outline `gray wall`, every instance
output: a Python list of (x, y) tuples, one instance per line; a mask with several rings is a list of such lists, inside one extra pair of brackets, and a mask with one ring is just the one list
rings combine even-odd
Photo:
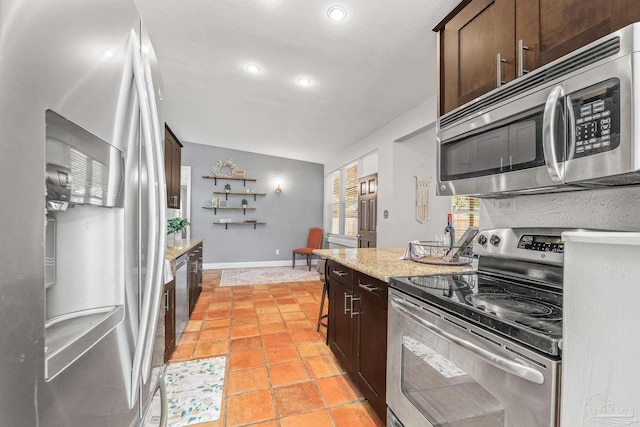
[[(240, 263), (248, 266), (289, 264), (293, 248), (305, 247), (309, 228), (322, 227), (323, 209), (323, 165), (319, 164), (193, 143), (185, 143), (182, 152), (182, 164), (192, 166), (191, 238), (204, 238), (204, 253), (203, 262), (211, 268), (221, 267), (227, 263)], [(241, 192), (248, 188), (267, 195), (257, 197), (257, 201), (253, 202), (253, 196), (246, 197), (250, 207), (257, 207), (245, 215), (239, 210), (218, 210), (215, 216), (213, 210), (203, 209), (206, 200), (211, 200), (213, 190), (223, 192), (225, 183), (231, 183), (231, 192)], [(211, 175), (211, 169), (217, 161), (231, 159), (239, 169), (246, 171), (246, 178), (256, 178), (257, 182), (247, 182), (247, 187), (243, 187), (242, 181), (229, 181), (219, 180), (214, 186), (214, 180), (201, 178), (206, 175)], [(227, 230), (222, 225), (212, 225), (221, 218), (229, 218), (235, 221), (254, 219), (268, 224), (258, 225), (256, 231), (251, 225), (230, 225)], [(243, 196), (233, 195), (229, 197), (228, 206), (239, 206)], [(275, 194), (277, 177), (283, 193)], [(225, 195), (218, 195), (223, 201)], [(277, 248), (281, 253), (276, 255)]]

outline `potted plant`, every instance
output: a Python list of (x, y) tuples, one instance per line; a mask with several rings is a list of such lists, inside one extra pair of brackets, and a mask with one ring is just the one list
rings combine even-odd
[(186, 227), (190, 225), (190, 223), (188, 220), (181, 218), (175, 218), (167, 220), (167, 235), (173, 236), (173, 244), (176, 244), (177, 241), (181, 240), (182, 236), (182, 232)]
[(225, 187), (225, 192), (228, 193), (230, 192), (231, 188), (230, 184), (226, 183), (224, 189)]
[(241, 204), (242, 204), (242, 208), (245, 209), (247, 208), (248, 204), (248, 203), (247, 199), (242, 199)]

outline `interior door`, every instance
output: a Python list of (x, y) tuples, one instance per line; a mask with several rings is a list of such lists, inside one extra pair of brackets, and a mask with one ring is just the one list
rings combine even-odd
[(358, 248), (371, 248), (376, 247), (377, 235), (377, 173), (363, 177), (358, 180)]

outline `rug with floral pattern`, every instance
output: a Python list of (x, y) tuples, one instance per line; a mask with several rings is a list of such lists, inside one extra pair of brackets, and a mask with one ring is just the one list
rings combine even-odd
[(241, 268), (223, 270), (220, 285), (222, 287), (226, 286), (249, 285), (279, 283), (309, 281), (319, 280), (320, 275), (313, 265), (310, 272), (307, 265), (299, 265), (294, 269), (290, 267)]
[[(167, 427), (178, 427), (218, 420), (221, 406), (226, 358), (223, 356), (177, 363), (168, 364), (165, 373), (165, 379), (167, 392), (168, 410)], [(160, 402), (157, 394), (151, 404), (148, 419), (144, 427), (154, 427), (159, 425), (160, 419)]]

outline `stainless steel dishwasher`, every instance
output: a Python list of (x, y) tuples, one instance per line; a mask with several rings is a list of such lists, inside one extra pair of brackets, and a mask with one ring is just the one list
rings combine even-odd
[(178, 343), (185, 328), (188, 320), (189, 313), (188, 290), (187, 286), (188, 274), (188, 255), (184, 254), (176, 259), (176, 306), (175, 310), (176, 332), (176, 343)]

